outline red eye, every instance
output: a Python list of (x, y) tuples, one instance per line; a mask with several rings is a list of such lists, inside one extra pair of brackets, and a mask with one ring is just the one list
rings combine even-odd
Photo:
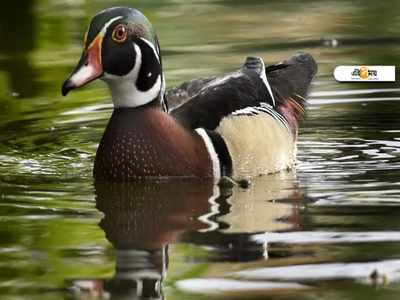
[(120, 43), (126, 42), (127, 36), (128, 31), (126, 26), (122, 24), (121, 24), (117, 26), (116, 26), (112, 34), (112, 38), (115, 42)]

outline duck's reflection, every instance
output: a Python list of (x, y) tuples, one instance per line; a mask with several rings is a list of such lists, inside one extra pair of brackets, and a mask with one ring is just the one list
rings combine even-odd
[(219, 193), (211, 181), (193, 182), (194, 181), (174, 182), (163, 181), (159, 182), (149, 182), (124, 184), (100, 183), (96, 184), (96, 200), (97, 208), (105, 214), (99, 226), (104, 230), (107, 238), (115, 248), (116, 260), (116, 272), (114, 278), (106, 283), (105, 290), (113, 295), (128, 295), (138, 297), (157, 299), (162, 299), (161, 283), (166, 274), (168, 263), (168, 245), (178, 241), (181, 233), (187, 230), (200, 230), (208, 228), (210, 225), (199, 220), (199, 216), (207, 214), (210, 206), (208, 200), (218, 197)]
[(209, 260), (245, 261), (259, 259), (266, 256), (266, 248), (251, 239), (251, 235), (256, 232), (281, 229), (297, 225), (289, 221), (294, 212), (292, 204), (270, 203), (270, 200), (289, 198), (298, 191), (294, 188), (295, 180), (285, 178), (286, 185), (282, 186), (282, 179), (275, 176), (266, 180), (256, 181), (250, 189), (244, 190), (238, 187), (231, 189), (221, 189), (211, 181), (165, 181), (122, 184), (114, 183), (95, 183), (97, 208), (105, 215), (99, 224), (115, 249), (116, 263), (115, 274), (112, 279), (100, 280), (74, 280), (73, 285), (76, 297), (81, 298), (83, 290), (92, 295), (102, 296), (107, 295), (113, 299), (142, 299), (146, 298), (163, 299), (161, 284), (166, 275), (168, 267), (168, 245), (180, 242), (210, 246), (216, 251)]
[(174, 182), (162, 181), (160, 182), (149, 182), (124, 184), (112, 183), (102, 183), (96, 184), (96, 200), (97, 208), (104, 213), (104, 218), (100, 221), (100, 226), (105, 232), (107, 238), (116, 249), (132, 249), (159, 250), (161, 247), (177, 241), (180, 233), (184, 231), (205, 229), (209, 226), (197, 218), (208, 213), (210, 208), (209, 199), (218, 197), (219, 191), (211, 181), (192, 181)]
[(252, 181), (252, 186), (248, 189), (243, 189), (237, 186), (233, 187), (230, 197), (227, 197), (224, 202), (220, 201), (219, 212), (217, 219), (219, 229), (206, 232), (200, 231), (188, 231), (180, 238), (185, 242), (194, 244), (205, 245), (213, 247), (213, 256), (208, 260), (230, 262), (244, 262), (267, 258), (276, 253), (268, 253), (267, 245), (263, 245), (255, 242), (252, 237), (255, 233), (292, 230), (295, 230), (302, 226), (302, 221), (299, 214), (299, 202), (305, 197), (298, 187), (295, 174), (291, 172), (284, 172), (257, 178)]

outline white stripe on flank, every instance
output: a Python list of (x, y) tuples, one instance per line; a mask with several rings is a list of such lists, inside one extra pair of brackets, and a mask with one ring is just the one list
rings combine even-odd
[(262, 80), (267, 88), (269, 94), (272, 100), (273, 106), (277, 105), (276, 104), (274, 96), (270, 85), (267, 79), (265, 71), (265, 65), (263, 60), (261, 59), (260, 59), (263, 65), (262, 71), (260, 75), (261, 80)]
[(212, 163), (213, 173), (214, 178), (219, 178), (221, 177), (220, 166), (220, 162), (218, 156), (216, 152), (213, 144), (210, 138), (206, 132), (203, 128), (198, 128), (194, 130), (200, 135), (200, 136), (203, 140)]

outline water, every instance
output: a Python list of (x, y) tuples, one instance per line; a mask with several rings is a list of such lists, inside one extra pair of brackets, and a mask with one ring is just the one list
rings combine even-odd
[[(311, 52), (319, 64), (319, 73), (313, 84), (307, 118), (300, 133), (297, 171), (262, 177), (254, 181), (250, 189), (221, 190), (210, 182), (162, 182), (126, 185), (115, 184), (96, 186), (91, 176), (94, 153), (111, 111), (109, 95), (101, 83), (95, 83), (64, 98), (60, 97), (60, 85), (78, 60), (84, 31), (92, 15), (102, 8), (115, 5), (115, 1), (25, 1), (3, 4), (0, 13), (0, 133), (0, 299), (76, 299), (146, 297), (176, 299), (397, 299), (400, 291), (400, 185), (400, 122), (398, 106), (400, 89), (396, 83), (369, 83), (339, 84), (332, 79), (332, 71), (337, 64), (399, 65), (400, 53), (399, 1), (245, 1), (136, 1), (136, 6), (147, 14), (157, 29), (164, 55), (165, 70), (169, 86), (197, 77), (226, 72), (240, 66), (246, 55), (261, 55), (270, 63), (282, 60), (299, 50)], [(134, 1), (118, 1), (131, 6)]]

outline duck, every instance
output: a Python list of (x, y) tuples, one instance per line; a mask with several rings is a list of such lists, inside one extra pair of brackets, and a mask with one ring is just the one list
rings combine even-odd
[(311, 54), (299, 53), (276, 64), (266, 65), (261, 57), (248, 56), (241, 67), (227, 74), (191, 80), (167, 91), (160, 46), (156, 32), (147, 17), (137, 9), (128, 7), (114, 7), (103, 10), (94, 16), (84, 37), (83, 52), (76, 67), (62, 85), (62, 95), (66, 96), (71, 90), (79, 88), (97, 79), (105, 81), (112, 97), (113, 111), (97, 149), (93, 171), (94, 179), (100, 181), (131, 181), (155, 178), (202, 178), (242, 180), (290, 169), (295, 166), (299, 125), (305, 112), (307, 95), (311, 82), (317, 71), (317, 65)]

